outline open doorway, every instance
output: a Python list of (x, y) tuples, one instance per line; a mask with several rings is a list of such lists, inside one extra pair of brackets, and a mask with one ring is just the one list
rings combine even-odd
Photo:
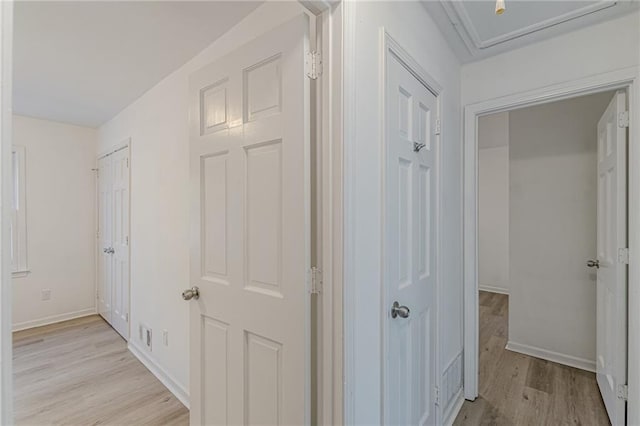
[(459, 419), (473, 422), (487, 416), (514, 424), (567, 421), (620, 424), (624, 422), (626, 374), (627, 199), (627, 90), (608, 91), (484, 115), (478, 118), (478, 243), (479, 325), (478, 400), (472, 404), (467, 403)]

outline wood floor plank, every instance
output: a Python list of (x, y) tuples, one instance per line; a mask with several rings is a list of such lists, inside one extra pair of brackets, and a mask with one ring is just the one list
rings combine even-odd
[(16, 424), (28, 426), (53, 425), (127, 425), (189, 425), (189, 411), (128, 351), (125, 341), (100, 317), (96, 315), (14, 333), (14, 407)]
[(562, 426), (566, 425), (605, 426), (610, 424), (596, 383), (595, 374), (585, 371), (505, 350), (508, 336), (508, 296), (494, 293), (480, 292), (479, 381), (479, 397), (473, 402), (465, 401), (454, 423), (457, 426), (495, 425), (521, 426)]

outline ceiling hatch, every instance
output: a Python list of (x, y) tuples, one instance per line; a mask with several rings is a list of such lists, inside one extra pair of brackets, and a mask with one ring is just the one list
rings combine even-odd
[(616, 6), (618, 2), (609, 0), (587, 1), (527, 1), (507, 0), (507, 10), (503, 15), (499, 16), (494, 13), (494, 8), (484, 1), (441, 1), (442, 5), (453, 25), (467, 47), (470, 51), (487, 49), (576, 19), (601, 12)]

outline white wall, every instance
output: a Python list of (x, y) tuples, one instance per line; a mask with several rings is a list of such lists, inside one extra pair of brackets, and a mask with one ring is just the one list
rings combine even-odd
[[(183, 290), (191, 286), (189, 278), (189, 196), (188, 79), (191, 73), (283, 22), (302, 12), (302, 7), (296, 2), (267, 2), (190, 61), (169, 76), (99, 129), (99, 149), (102, 153), (127, 138), (131, 138), (131, 315), (132, 338), (130, 344), (140, 347), (137, 330), (140, 322), (153, 328), (153, 352), (148, 355), (180, 396), (187, 400), (189, 363), (188, 338), (189, 323), (188, 318), (189, 303), (184, 302), (180, 295)], [(161, 333), (165, 328), (169, 334), (169, 346), (163, 346)]]
[(347, 387), (345, 424), (381, 424), (381, 347), (382, 343), (381, 322), (384, 310), (381, 306), (382, 286), (381, 264), (382, 144), (383, 138), (379, 124), (383, 119), (381, 101), (381, 28), (385, 29), (444, 89), (442, 99), (442, 136), (443, 162), (440, 169), (443, 188), (441, 234), (442, 238), (440, 278), (442, 285), (439, 297), (439, 359), (440, 371), (436, 379), (441, 389), (440, 411), (450, 411), (451, 401), (461, 386), (462, 354), (462, 259), (461, 236), (462, 218), (461, 125), (459, 63), (426, 10), (417, 2), (347, 2), (345, 6), (346, 25), (345, 32), (345, 96), (356, 96), (345, 112), (346, 127), (345, 148), (346, 205), (345, 232), (347, 240), (345, 266), (346, 339)]
[(509, 133), (510, 137), (510, 267), (509, 348), (540, 351), (541, 355), (595, 369), (596, 321), (596, 272), (586, 266), (586, 261), (596, 257), (597, 168), (596, 147), (598, 121), (614, 94), (608, 92), (514, 111), (510, 113)]
[(473, 63), (465, 64), (462, 68), (462, 98), (465, 105), (561, 83), (640, 64), (640, 11), (619, 18), (563, 35)]
[(481, 290), (508, 293), (509, 289), (509, 136), (509, 112), (481, 116), (478, 121), (478, 142), (479, 146), (478, 159), (478, 253), (479, 257), (478, 264), (479, 285)]
[[(26, 194), (27, 254), (29, 275), (13, 279), (13, 319), (14, 329), (26, 328), (95, 312), (95, 172), (91, 170), (96, 164), (97, 130), (15, 115), (13, 121), (13, 144), (25, 146)], [(46, 301), (41, 300), (41, 289), (51, 289), (51, 299)]]

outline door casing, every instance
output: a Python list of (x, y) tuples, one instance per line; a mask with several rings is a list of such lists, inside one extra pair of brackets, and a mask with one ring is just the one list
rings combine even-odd
[[(473, 401), (478, 396), (479, 348), (478, 237), (478, 117), (520, 108), (543, 104), (591, 94), (619, 89), (626, 90), (630, 115), (628, 160), (629, 164), (628, 201), (628, 242), (630, 255), (628, 286), (628, 306), (640, 305), (640, 262), (632, 255), (640, 250), (640, 168), (632, 166), (640, 163), (640, 112), (638, 105), (640, 98), (640, 88), (638, 82), (640, 67), (630, 67), (581, 79), (464, 106), (463, 189), (463, 235), (464, 331), (464, 398)], [(640, 365), (629, 363), (628, 370), (629, 395), (627, 408), (628, 424), (640, 424), (640, 405), (631, 402), (640, 399)], [(628, 336), (628, 359), (640, 359), (640, 314), (629, 311)]]

